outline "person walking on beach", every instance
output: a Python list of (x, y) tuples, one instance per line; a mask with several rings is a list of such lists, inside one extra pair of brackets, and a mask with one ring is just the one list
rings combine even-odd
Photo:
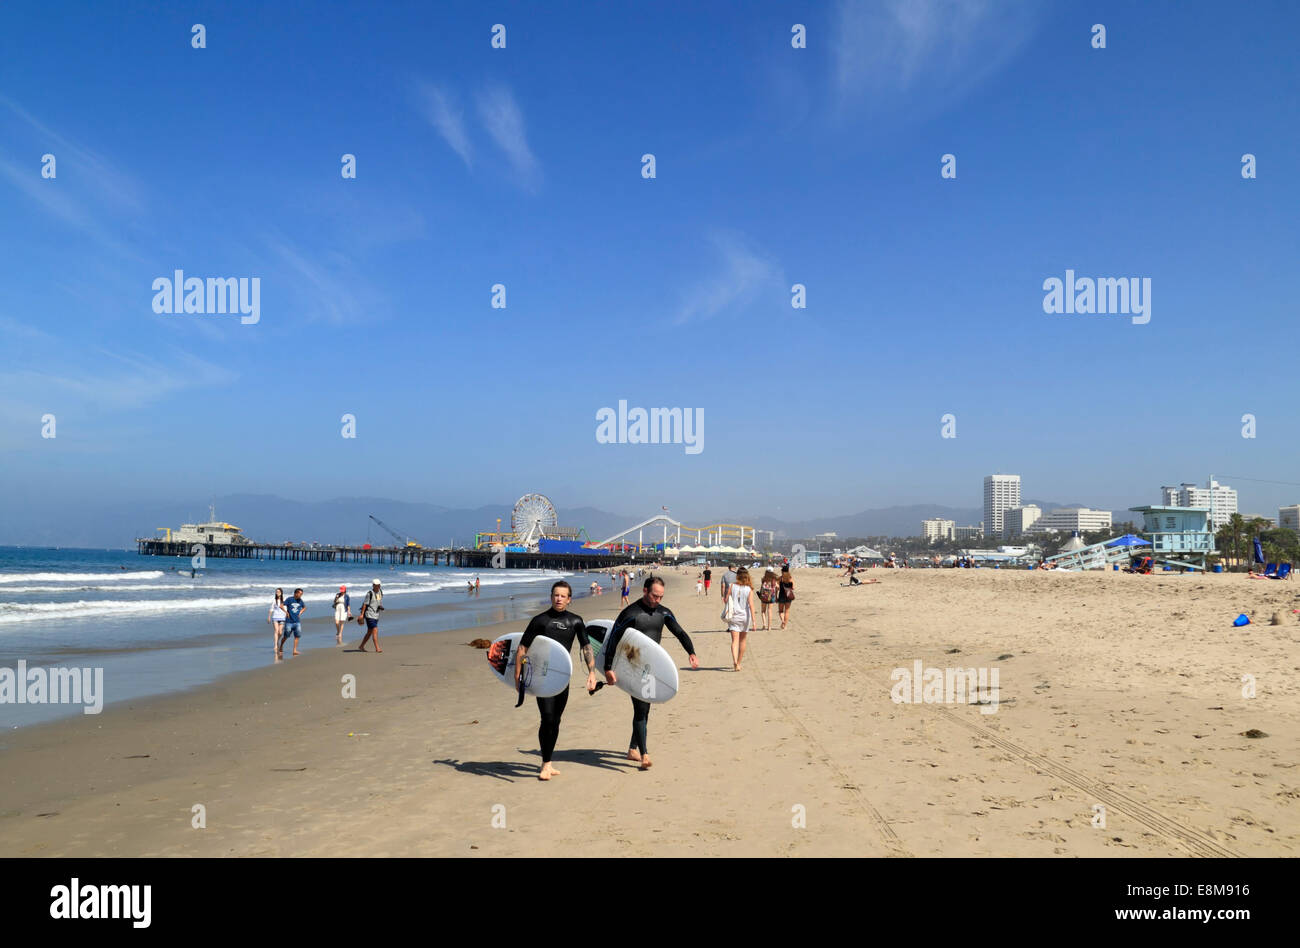
[[(575, 635), (579, 642), (581, 654), (588, 670), (586, 686), (588, 692), (595, 692), (597, 680), (593, 650), (580, 615), (567, 611), (572, 597), (572, 587), (562, 579), (553, 584), (550, 594), (551, 608), (531, 619), (517, 646), (515, 666), (515, 682), (517, 687), (527, 652), (538, 635), (553, 639), (571, 651)], [(569, 690), (567, 686), (562, 692), (552, 697), (536, 699), (541, 719), (538, 732), (542, 761), (538, 779), (545, 781), (560, 773), (551, 763), (560, 728), (561, 718), (567, 704)]]
[(735, 582), (731, 585), (724, 612), (731, 638), (731, 647), (733, 658), (733, 670), (739, 672), (747, 645), (747, 636), (754, 624), (753, 592), (749, 571), (742, 567), (737, 570)]
[(365, 595), (358, 619), (359, 624), (364, 621), (367, 630), (358, 650), (362, 652), (366, 651), (365, 645), (373, 637), (376, 653), (382, 653), (377, 633), (379, 621), (379, 614), (384, 608), (382, 602), (383, 596), (380, 580), (376, 577), (372, 582), (372, 589)]
[(697, 576), (696, 589), (696, 595), (699, 597), (705, 595), (702, 575)]
[(291, 635), (294, 639), (292, 656), (299, 656), (299, 651), (298, 647), (301, 634), (301, 616), (305, 609), (305, 603), (301, 597), (304, 590), (300, 588), (294, 590), (294, 595), (285, 601), (285, 609), (287, 613), (283, 636), (277, 650), (278, 655), (282, 657), (284, 644)]
[(273, 624), (273, 649), (278, 657), (280, 650), (280, 640), (283, 633), (283, 626), (287, 615), (284, 605), (284, 596), (282, 588), (276, 587), (274, 594), (273, 602), (268, 613), (268, 623)]
[(342, 630), (344, 623), (352, 618), (350, 610), (350, 597), (347, 593), (347, 585), (341, 585), (334, 598), (333, 606), (334, 612), (334, 619), (336, 626), (336, 644), (342, 645)]
[(703, 571), (703, 582), (705, 595), (708, 595), (711, 583), (712, 570), (706, 565)]
[(621, 574), (622, 589), (621, 590), (621, 606), (627, 606), (630, 592), (630, 577), (625, 569)]
[[(645, 580), (643, 597), (621, 611), (603, 645), (605, 675), (607, 684), (617, 685), (617, 676), (611, 667), (624, 629), (632, 627), (659, 643), (665, 624), (687, 652), (692, 669), (698, 669), (699, 663), (689, 636), (677, 621), (674, 615), (662, 603), (664, 584), (662, 579), (651, 575)], [(640, 763), (640, 770), (649, 770), (652, 764), (647, 747), (648, 717), (651, 703), (632, 697), (633, 715), (633, 728), (627, 758)]]
[(727, 568), (722, 577), (720, 590), (722, 599), (725, 603), (729, 594), (730, 586), (734, 584), (736, 579), (736, 574), (730, 564)]
[(776, 573), (768, 569), (763, 576), (759, 593), (759, 598), (762, 605), (762, 614), (764, 622), (764, 630), (770, 630), (772, 604), (776, 602), (778, 594), (778, 578)]
[(795, 598), (794, 581), (787, 565), (778, 579), (778, 610), (781, 620), (781, 629), (784, 630), (787, 626), (791, 604)]

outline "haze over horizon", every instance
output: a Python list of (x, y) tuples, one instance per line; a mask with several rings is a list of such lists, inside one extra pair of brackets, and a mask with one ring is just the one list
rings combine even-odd
[[(205, 512), (210, 497), (267, 493), (307, 504), (357, 496), (472, 510), (535, 490), (566, 506), (649, 517), (663, 505), (690, 524), (748, 515), (795, 523), (915, 504), (977, 509), (985, 474), (1019, 473), (1023, 498), (1054, 497), (1114, 511), (1159, 500), (1159, 486), (1214, 477), (1239, 491), (1239, 510), (1276, 517), (1278, 506), (1300, 502), (1300, 419), (1289, 408), (1284, 338), (1294, 325), (1300, 135), (1290, 103), (1300, 98), (1300, 7), (1265, 1), (1234, 17), (1217, 3), (844, 2), (798, 10), (773, 2), (614, 8), (412, 3), (186, 10), (70, 1), (57, 18), (32, 2), (0, 6), (0, 33), (14, 38), (0, 67), (0, 248), (12, 273), (0, 294), (0, 338), (11, 365), (0, 377), (0, 544), (39, 528), (71, 537), (95, 509)], [(1044, 313), (1044, 280), (1078, 275), (1151, 279), (1151, 319)], [(192, 277), (260, 278), (260, 318), (155, 313), (153, 283), (179, 270)], [(600, 443), (597, 414), (620, 403), (700, 412), (702, 445)], [(807, 26), (807, 48), (790, 46), (794, 22)], [(1106, 24), (1107, 48), (1092, 48), (1092, 24)], [(791, 308), (792, 285), (806, 286), (807, 309)], [(191, 25), (206, 25), (206, 48), (191, 46)], [(1258, 177), (1242, 178), (1242, 155), (1256, 156)], [(940, 177), (943, 155), (955, 154), (957, 177)], [(355, 155), (356, 178), (341, 176), (341, 156)], [(490, 45), (496, 23), (508, 29), (505, 49)], [(57, 176), (42, 177), (43, 155), (57, 156)], [(492, 308), (494, 285), (506, 287), (506, 308)], [(644, 154), (655, 155), (656, 177), (642, 177)]]

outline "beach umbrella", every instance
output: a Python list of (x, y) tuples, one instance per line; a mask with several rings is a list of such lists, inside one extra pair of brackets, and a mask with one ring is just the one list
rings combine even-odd
[(1127, 534), (1123, 536), (1106, 543), (1107, 547), (1122, 547), (1145, 546), (1151, 546), (1150, 542), (1132, 534)]
[(1254, 548), (1254, 561), (1261, 564), (1267, 564), (1263, 553), (1261, 543), (1259, 538), (1255, 537), (1253, 542)]

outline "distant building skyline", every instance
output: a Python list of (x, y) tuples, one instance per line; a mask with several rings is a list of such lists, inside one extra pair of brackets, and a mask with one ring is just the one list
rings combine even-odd
[(1177, 487), (1161, 486), (1162, 504), (1166, 506), (1177, 506), (1209, 509), (1210, 513), (1210, 524), (1212, 529), (1216, 530), (1228, 523), (1232, 515), (1238, 512), (1238, 492), (1214, 479), (1207, 478), (1207, 487), (1201, 487), (1191, 482), (1183, 482)]
[(1004, 514), (1007, 510), (1021, 505), (1021, 480), (1019, 475), (992, 474), (985, 476), (983, 483), (984, 517), (983, 525), (987, 536), (1005, 538), (1004, 525)]

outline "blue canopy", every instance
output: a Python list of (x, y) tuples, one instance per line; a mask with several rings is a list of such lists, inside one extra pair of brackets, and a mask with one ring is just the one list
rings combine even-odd
[(1266, 564), (1261, 545), (1260, 539), (1257, 536), (1254, 540), (1254, 561), (1261, 564)]
[(1133, 534), (1127, 534), (1104, 544), (1108, 547), (1135, 546), (1151, 546), (1150, 542), (1139, 537)]

